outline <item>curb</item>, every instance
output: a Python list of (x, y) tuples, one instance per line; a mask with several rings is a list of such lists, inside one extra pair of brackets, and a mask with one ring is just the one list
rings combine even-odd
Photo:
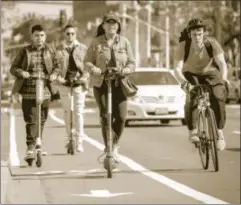
[(8, 162), (4, 161), (1, 160), (1, 204), (6, 204), (8, 203), (10, 198), (9, 197), (11, 190), (11, 185), (12, 179), (9, 168)]

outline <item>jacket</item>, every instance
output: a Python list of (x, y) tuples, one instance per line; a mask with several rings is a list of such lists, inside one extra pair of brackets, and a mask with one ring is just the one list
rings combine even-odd
[[(32, 48), (33, 48), (32, 44), (21, 49), (17, 55), (16, 56), (11, 66), (10, 71), (11, 74), (16, 77), (12, 90), (12, 94), (18, 93), (21, 89), (25, 79), (21, 76), (23, 71), (28, 71), (30, 63), (30, 54)], [(45, 66), (47, 71), (49, 75), (55, 73), (58, 75), (60, 71), (59, 66), (58, 60), (56, 57), (56, 53), (53, 49), (46, 45), (45, 46), (43, 57)], [(58, 92), (58, 90), (53, 86), (49, 83), (48, 82), (47, 86), (50, 91), (52, 95)]]
[[(84, 68), (84, 59), (86, 52), (87, 49), (85, 45), (80, 43), (77, 40), (74, 44), (75, 47), (73, 53), (73, 58), (74, 60), (80, 75), (81, 75), (80, 77), (88, 79), (89, 77), (89, 73)], [(63, 43), (57, 47), (57, 57), (59, 61), (60, 73), (61, 77), (65, 78), (69, 64), (69, 54), (67, 50), (65, 49), (66, 47), (67, 46)]]
[[(105, 35), (100, 35), (102, 36), (95, 37), (89, 47), (88, 47), (85, 59), (85, 64), (86, 64), (85, 68), (90, 74), (90, 86), (94, 86), (99, 87), (102, 85), (104, 79), (104, 75), (94, 75), (93, 70), (93, 69), (97, 67), (97, 68), (101, 69), (101, 73), (106, 71), (106, 62), (110, 60), (111, 54), (111, 49), (108, 45), (106, 40)], [(135, 61), (129, 40), (125, 37), (118, 34), (117, 35), (114, 42), (112, 47), (113, 49), (116, 62), (116, 66), (127, 75), (132, 74), (135, 70)]]

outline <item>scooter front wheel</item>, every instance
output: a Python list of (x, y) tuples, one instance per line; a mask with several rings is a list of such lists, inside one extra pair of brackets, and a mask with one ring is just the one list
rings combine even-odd
[(113, 169), (115, 169), (116, 165), (115, 167), (115, 163), (112, 157), (109, 157), (107, 156), (104, 161), (104, 167), (107, 171), (107, 176), (108, 178), (112, 178), (113, 176)]
[(75, 153), (75, 141), (72, 139), (71, 139), (68, 144), (67, 151), (68, 154), (74, 155)]
[(36, 154), (36, 165), (37, 167), (41, 167), (42, 165), (42, 154), (40, 150), (38, 150)]
[(26, 162), (29, 164), (27, 165), (31, 167), (34, 159), (35, 158), (28, 158), (27, 160), (26, 158)]

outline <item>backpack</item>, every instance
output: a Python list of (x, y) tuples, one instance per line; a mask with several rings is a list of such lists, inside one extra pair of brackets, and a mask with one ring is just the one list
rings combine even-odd
[[(191, 38), (189, 36), (187, 28), (184, 28), (182, 32), (181, 31), (181, 36), (179, 38), (179, 43), (183, 41), (187, 41), (185, 42), (184, 53), (184, 64), (188, 58), (191, 44)], [(209, 37), (204, 37), (204, 44), (208, 54), (210, 58), (213, 58), (213, 49), (211, 44), (208, 38)], [(217, 68), (219, 71), (219, 68), (214, 58), (213, 62), (213, 66)]]

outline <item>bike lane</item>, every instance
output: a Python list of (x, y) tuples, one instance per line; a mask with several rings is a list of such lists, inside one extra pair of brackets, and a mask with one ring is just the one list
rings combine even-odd
[(102, 164), (99, 164), (96, 159), (102, 153), (103, 145), (90, 137), (95, 133), (88, 132), (84, 143), (85, 153), (78, 153), (73, 156), (66, 154), (65, 145), (66, 140), (65, 135), (65, 129), (60, 115), (52, 112), (44, 130), (44, 148), (48, 151), (48, 155), (43, 158), (43, 167), (37, 168), (33, 162), (33, 167), (28, 167), (23, 159), (26, 150), (25, 141), (25, 126), (21, 117), (15, 118), (15, 128), (11, 127), (15, 132), (18, 137), (14, 136), (20, 163), (16, 167), (13, 163), (10, 170), (13, 177), (11, 195), (8, 197), (11, 203), (48, 203), (61, 204), (97, 203), (101, 204), (106, 203), (114, 204), (119, 203), (174, 203), (187, 204), (224, 202), (181, 185), (162, 176), (154, 173), (131, 160), (127, 157), (121, 155), (121, 163), (116, 170), (112, 179), (108, 179)]

